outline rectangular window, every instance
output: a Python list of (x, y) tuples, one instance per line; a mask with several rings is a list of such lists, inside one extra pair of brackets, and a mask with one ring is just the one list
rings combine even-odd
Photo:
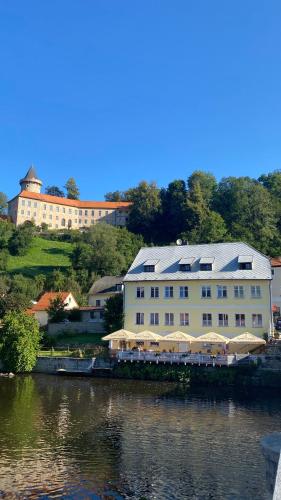
[(212, 264), (210, 263), (208, 264), (200, 264), (200, 271), (211, 271), (212, 269)]
[(37, 202), (34, 202), (34, 208), (37, 208)]
[(43, 213), (43, 219), (46, 219), (46, 215), (47, 214)]
[(191, 270), (191, 265), (189, 264), (179, 264), (179, 270), (183, 272), (190, 272)]
[(36, 217), (36, 212), (34, 212), (33, 215), (33, 217)]
[(251, 286), (251, 298), (261, 298), (261, 289), (259, 285), (255, 285), (257, 286)]
[(180, 286), (179, 289), (179, 298), (188, 298), (188, 286)]
[(79, 225), (83, 224), (82, 223), (82, 220), (80, 218), (79, 220)]
[(96, 307), (100, 307), (101, 305), (101, 300), (100, 299), (96, 299)]
[(31, 201), (28, 201), (28, 207), (31, 207)]
[(25, 206), (25, 200), (22, 200), (22, 206)]
[(150, 324), (153, 325), (159, 325), (159, 313), (150, 313)]
[(206, 327), (212, 326), (212, 314), (208, 313), (203, 313), (202, 316), (202, 326), (208, 326)]
[(59, 216), (56, 216), (56, 220), (59, 220)]
[(136, 312), (136, 324), (139, 325), (143, 325), (144, 323), (144, 313), (142, 313), (138, 312), (137, 314)]
[(92, 218), (95, 214), (95, 211), (93, 209), (91, 212)]
[(159, 287), (151, 287), (151, 292), (150, 297), (153, 298), (159, 298)]
[(64, 206), (62, 210), (63, 210), (63, 213), (66, 213), (66, 210)]
[(72, 214), (72, 210), (73, 209), (69, 208), (69, 214)]
[(245, 314), (235, 314), (235, 326), (238, 327), (245, 327)]
[(95, 223), (94, 219), (91, 219), (91, 224), (93, 225)]
[(234, 297), (237, 298), (244, 298), (244, 287), (240, 285), (238, 286), (234, 286)]
[(164, 294), (165, 298), (173, 298), (173, 286), (165, 286), (165, 292)]
[(252, 326), (255, 327), (262, 327), (262, 314), (252, 314)]
[(53, 211), (53, 206), (51, 204), (49, 208), (50, 208), (50, 211)]
[(50, 213), (49, 218), (51, 221), (52, 219), (52, 215)]
[(172, 313), (165, 313), (165, 325), (168, 326), (173, 326), (174, 324), (174, 314)]
[(107, 211), (106, 209), (105, 214), (108, 215), (108, 210)]
[(144, 287), (137, 287), (136, 292), (136, 297), (139, 298), (144, 298)]
[(180, 313), (180, 326), (188, 326), (189, 324), (189, 314), (187, 313)]
[(60, 207), (56, 206), (56, 211), (59, 212), (59, 208)]
[(82, 216), (82, 210), (79, 210), (79, 215)]
[(103, 216), (102, 215), (102, 211), (99, 211), (99, 217)]
[(252, 270), (252, 262), (247, 262), (243, 263), (239, 263), (239, 269), (242, 270)]
[(30, 216), (30, 211), (27, 211), (27, 216)]
[(85, 216), (88, 216), (88, 210), (85, 210)]
[(144, 272), (154, 272), (155, 270), (155, 266), (153, 265), (144, 265)]
[(201, 298), (211, 298), (211, 287), (209, 286), (202, 286), (201, 291)]
[(88, 220), (86, 218), (85, 220), (85, 225), (89, 224), (88, 223)]
[(47, 206), (48, 205), (44, 204), (44, 210), (47, 210)]
[(227, 327), (228, 325), (228, 314), (219, 313), (218, 316), (218, 326), (223, 327)]
[(227, 298), (227, 286), (218, 285), (217, 288), (217, 298)]

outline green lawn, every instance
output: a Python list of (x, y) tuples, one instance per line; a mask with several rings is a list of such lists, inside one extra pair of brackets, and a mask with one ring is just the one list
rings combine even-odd
[(73, 346), (74, 345), (80, 346), (87, 345), (94, 345), (92, 346), (99, 345), (105, 345), (107, 344), (100, 339), (106, 334), (90, 334), (84, 333), (86, 334), (76, 334), (78, 335), (73, 334), (64, 336), (62, 335), (57, 337), (56, 342), (56, 346), (65, 345)]
[(47, 240), (39, 237), (35, 237), (32, 246), (26, 256), (10, 256), (8, 262), (8, 272), (13, 273), (21, 273), (27, 276), (33, 276), (40, 273), (45, 274), (49, 273), (57, 268), (61, 268), (70, 266), (70, 261), (69, 257), (73, 247), (71, 243)]

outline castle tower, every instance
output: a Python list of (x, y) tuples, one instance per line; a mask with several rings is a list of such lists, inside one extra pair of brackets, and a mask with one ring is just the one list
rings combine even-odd
[(40, 193), (42, 184), (42, 182), (38, 177), (35, 169), (31, 164), (31, 166), (28, 171), (24, 178), (20, 180), (21, 191), (25, 190), (31, 192)]

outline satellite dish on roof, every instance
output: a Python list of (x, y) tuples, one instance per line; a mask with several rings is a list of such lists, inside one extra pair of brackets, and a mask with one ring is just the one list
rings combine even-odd
[(183, 245), (182, 244), (182, 240), (181, 239), (177, 239), (176, 241), (176, 245), (179, 246)]

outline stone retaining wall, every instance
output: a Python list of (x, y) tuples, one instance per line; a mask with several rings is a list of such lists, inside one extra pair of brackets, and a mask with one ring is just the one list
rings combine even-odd
[(94, 358), (72, 358), (70, 357), (42, 356), (37, 358), (37, 362), (32, 372), (47, 373), (56, 373), (58, 369), (63, 369), (67, 371), (91, 372), (92, 367), (94, 363)]
[(58, 323), (49, 323), (48, 328), (48, 334), (54, 336), (58, 334), (65, 333), (72, 334), (74, 335), (78, 333), (104, 333), (103, 323), (98, 322), (84, 322), (80, 322)]

